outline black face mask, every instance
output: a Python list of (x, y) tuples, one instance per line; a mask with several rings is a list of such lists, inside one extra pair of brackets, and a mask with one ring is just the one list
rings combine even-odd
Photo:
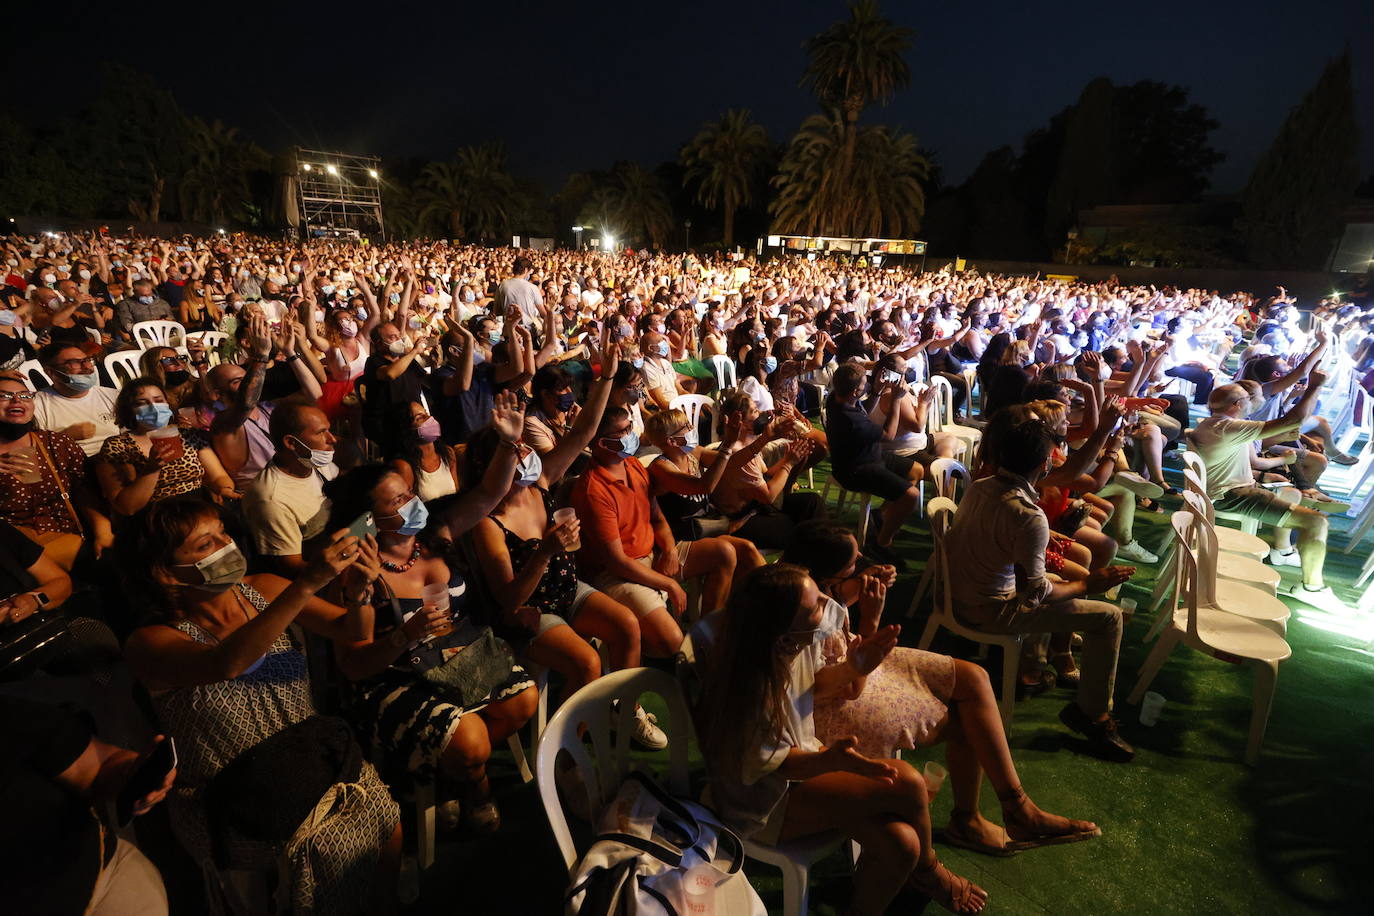
[(34, 428), (34, 421), (32, 420), (22, 423), (16, 423), (4, 421), (0, 421), (0, 441), (13, 442), (26, 435)]
[(190, 377), (188, 370), (174, 370), (165, 373), (165, 380), (168, 386), (175, 387), (185, 383)]

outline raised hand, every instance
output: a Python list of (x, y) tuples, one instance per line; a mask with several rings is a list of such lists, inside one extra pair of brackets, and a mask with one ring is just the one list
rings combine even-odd
[(523, 433), (525, 414), (525, 407), (513, 391), (504, 391), (495, 395), (491, 423), (504, 440), (511, 442), (518, 441)]
[(334, 533), (329, 543), (299, 577), (299, 580), (310, 586), (312, 591), (317, 591), (326, 585), (359, 559), (359, 539), (344, 528)]

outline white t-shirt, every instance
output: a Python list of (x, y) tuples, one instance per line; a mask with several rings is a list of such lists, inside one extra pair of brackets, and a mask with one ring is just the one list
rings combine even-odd
[(748, 376), (740, 384), (740, 390), (749, 395), (759, 412), (765, 412), (773, 410), (775, 406), (773, 397), (770, 390), (762, 383), (753, 376)]
[(303, 478), (288, 473), (274, 464), (269, 464), (247, 487), (242, 503), (258, 552), (268, 556), (288, 556), (301, 554), (303, 543), (320, 534), (326, 526), (330, 505), (322, 491), (324, 482), (337, 476), (339, 470), (332, 464)]
[(512, 303), (518, 307), (526, 324), (534, 323), (539, 317), (539, 307), (544, 304), (542, 295), (537, 286), (525, 279), (516, 277), (505, 280), (498, 287), (495, 297), (493, 313), (502, 316)]
[(113, 411), (117, 390), (105, 387), (95, 387), (76, 397), (66, 397), (49, 388), (38, 392), (34, 400), (34, 415), (39, 429), (59, 431), (78, 423), (91, 422), (95, 424), (94, 435), (76, 441), (89, 458), (100, 451), (105, 439), (118, 434), (120, 430), (115, 423)]
[(661, 357), (645, 357), (641, 374), (647, 389), (659, 389), (669, 401), (677, 396), (676, 372), (668, 359)]
[(1265, 423), (1260, 421), (1219, 417), (1208, 417), (1199, 422), (1190, 437), (1206, 467), (1208, 496), (1214, 500), (1222, 497), (1232, 489), (1255, 485), (1255, 476), (1250, 464), (1253, 448), (1252, 443), (1262, 438)]

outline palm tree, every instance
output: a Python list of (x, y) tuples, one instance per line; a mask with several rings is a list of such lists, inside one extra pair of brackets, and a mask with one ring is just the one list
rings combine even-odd
[(252, 193), (249, 173), (267, 168), (269, 158), (263, 150), (238, 138), (236, 128), (227, 127), (217, 120), (209, 124), (198, 118), (188, 118), (186, 125), (186, 155), (188, 162), (177, 188), (182, 218), (220, 223), (251, 205)]
[(833, 111), (808, 117), (787, 148), (777, 175), (771, 181), (780, 193), (770, 206), (776, 231), (847, 236), (877, 236), (898, 237), (918, 231), (924, 211), (923, 182), (929, 177), (929, 164), (913, 136), (874, 126), (859, 129), (850, 166), (842, 169), (847, 129), (841, 113)]
[(470, 231), (483, 238), (493, 237), (502, 233), (508, 224), (515, 187), (514, 181), (506, 169), (504, 152), (496, 145), (461, 147), (452, 161), (429, 163), (421, 173), (419, 191), (421, 219), (426, 221), (436, 218), (445, 220), (449, 238), (462, 238)]
[(588, 195), (579, 215), (579, 223), (597, 227), (601, 232), (631, 239), (648, 239), (654, 247), (660, 247), (673, 226), (673, 212), (668, 196), (657, 176), (635, 163), (623, 162), (617, 164), (609, 175)]
[(697, 201), (709, 208), (722, 207), (724, 219), (724, 244), (727, 249), (733, 245), (735, 211), (741, 207), (751, 205), (753, 179), (766, 162), (771, 152), (771, 144), (764, 128), (750, 121), (750, 112), (746, 109), (729, 109), (719, 121), (706, 123), (682, 151), (680, 159), (686, 170), (684, 184), (695, 183), (697, 187)]
[(857, 143), (858, 121), (863, 109), (876, 100), (885, 105), (896, 91), (910, 84), (910, 70), (904, 56), (911, 47), (913, 32), (879, 15), (877, 0), (853, 0), (849, 5), (849, 20), (837, 22), (805, 44), (810, 59), (802, 79), (802, 85), (810, 83), (815, 94), (823, 104), (837, 106), (844, 114), (844, 142), (841, 166), (846, 172), (854, 159)]

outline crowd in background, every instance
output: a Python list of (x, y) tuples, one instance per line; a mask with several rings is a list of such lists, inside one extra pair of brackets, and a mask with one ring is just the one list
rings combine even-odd
[[(159, 873), (102, 805), (145, 757), (151, 733), (176, 742), (177, 768), (133, 810), (166, 803), (176, 839), (204, 870), (207, 907), (240, 907), (225, 872), (271, 869), (279, 897), (301, 911), (360, 912), (391, 907), (404, 847), (396, 799), (437, 780), (446, 827), (488, 834), (503, 828), (486, 763), (535, 713), (541, 688), (557, 703), (605, 673), (673, 657), (691, 629), (701, 678), (699, 729), (716, 805), (731, 826), (769, 843), (838, 828), (862, 842), (853, 912), (879, 912), (907, 884), (960, 913), (981, 910), (987, 894), (937, 862), (922, 776), (891, 752), (946, 741), (957, 810), (944, 836), (990, 855), (1099, 835), (1096, 825), (1041, 812), (1020, 785), (986, 673), (975, 664), (898, 645), (898, 627), (882, 625), (885, 593), (908, 563), (894, 540), (915, 518), (933, 461), (960, 458), (973, 478), (948, 534), (954, 603), (970, 626), (1026, 634), (1021, 690), (1075, 689), (1060, 718), (1107, 760), (1133, 757), (1110, 712), (1123, 617), (1109, 596), (1159, 549), (1135, 539), (1136, 514), (1163, 511), (1165, 455), (1182, 445), (1203, 456), (1210, 499), (1275, 529), (1271, 563), (1302, 567), (1295, 597), (1321, 608), (1337, 602), (1322, 576), (1330, 498), (1322, 474), (1355, 459), (1338, 448), (1320, 399), (1332, 372), (1374, 389), (1373, 303), (1326, 299), (1301, 312), (1293, 297), (988, 275), (830, 259), (533, 251), (429, 243), (291, 242), (236, 234), (171, 240), (98, 233), (6, 238), (0, 332), (0, 636), (6, 648), (59, 611), (68, 629), (57, 657), (0, 656), (8, 682), (127, 667), (127, 701), (151, 728), (131, 750), (100, 718), (1, 693), (7, 825), (0, 861), (22, 874), (15, 911), (156, 912), (166, 905)], [(878, 499), (864, 540), (829, 520), (813, 476), (823, 461), (843, 489)], [(668, 742), (651, 712), (636, 709), (634, 741), (649, 750)], [(977, 814), (983, 774), (999, 794), (1004, 826)]]

